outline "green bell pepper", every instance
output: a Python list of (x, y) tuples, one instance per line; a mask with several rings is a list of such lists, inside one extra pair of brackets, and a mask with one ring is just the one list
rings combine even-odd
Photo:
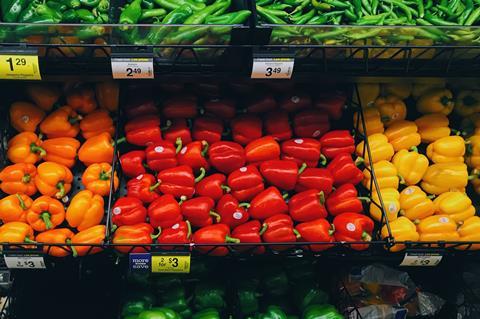
[(122, 316), (135, 315), (137, 315), (146, 310), (150, 308), (153, 305), (145, 300), (130, 300), (132, 301), (128, 301), (123, 305), (122, 310)]
[(195, 291), (194, 303), (195, 309), (199, 310), (209, 308), (214, 308), (220, 310), (225, 307), (225, 290), (223, 286), (217, 284), (207, 283), (203, 284), (201, 283), (196, 286)]
[(193, 314), (192, 319), (220, 319), (220, 314), (217, 309), (209, 308), (208, 308)]
[(130, 4), (126, 6), (120, 15), (119, 22), (122, 24), (134, 24), (138, 23), (142, 13), (142, 7), (141, 9), (142, 0), (135, 0), (130, 3)]
[(239, 289), (237, 292), (238, 306), (240, 310), (243, 314), (252, 314), (258, 311), (259, 307), (258, 297), (258, 293), (254, 290), (250, 289)]
[(160, 313), (163, 313), (166, 317), (168, 319), (181, 319), (180, 315), (175, 311), (169, 308), (165, 307), (154, 307), (149, 310)]
[(274, 306), (268, 306), (265, 313), (256, 314), (255, 319), (287, 319), (287, 315), (286, 314), (280, 307)]
[(296, 306), (301, 310), (305, 309), (308, 306), (312, 304), (324, 304), (328, 302), (328, 295), (322, 290), (317, 287), (315, 283), (311, 282), (304, 282), (306, 283), (294, 285), (293, 290), (293, 299)]
[(177, 313), (181, 313), (190, 308), (189, 307), (186, 297), (185, 289), (182, 284), (176, 287), (172, 287), (160, 292), (160, 304), (164, 307), (169, 308), (177, 312)]
[(140, 313), (137, 318), (140, 319), (168, 319), (168, 318), (165, 313), (161, 311), (151, 310), (147, 310)]
[[(2, 4), (3, 21), (8, 22), (17, 22), (17, 20), (21, 13), (27, 5), (27, 1), (25, 0), (2, 0)], [(3, 5), (4, 1), (7, 5)]]
[(302, 319), (343, 319), (344, 317), (340, 314), (338, 312), (334, 306), (327, 304), (316, 304), (308, 306), (303, 313)]

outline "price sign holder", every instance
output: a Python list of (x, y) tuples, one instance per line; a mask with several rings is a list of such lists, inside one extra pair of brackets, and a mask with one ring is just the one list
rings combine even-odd
[(427, 250), (407, 250), (403, 259), (399, 266), (410, 266), (429, 267), (433, 267), (438, 265), (442, 261), (443, 255), (443, 251), (439, 249), (438, 250), (432, 249)]
[(253, 60), (251, 78), (254, 79), (290, 79), (292, 75), (294, 66), (294, 55), (291, 53), (254, 52), (253, 56)]
[(170, 252), (172, 253), (152, 253), (151, 260), (151, 268), (153, 273), (190, 273), (191, 257), (190, 253), (184, 252), (186, 253), (180, 252), (176, 253)]
[(37, 253), (4, 253), (4, 259), (6, 266), (10, 269), (46, 269), (46, 266), (43, 254)]
[(124, 52), (117, 50), (111, 54), (111, 61), (112, 75), (114, 79), (154, 79), (154, 68), (153, 59), (154, 61), (153, 49), (146, 49), (133, 52)]
[(37, 49), (20, 47), (18, 48), (11, 47), (13, 48), (7, 48), (0, 50), (0, 79), (15, 80), (41, 80), (41, 75), (39, 65)]

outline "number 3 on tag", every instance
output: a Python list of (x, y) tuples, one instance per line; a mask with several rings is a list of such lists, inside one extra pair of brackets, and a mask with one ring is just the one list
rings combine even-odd
[(25, 80), (41, 80), (40, 70), (39, 69), (38, 56), (34, 55), (16, 55), (13, 54), (9, 55), (0, 55), (0, 79)]

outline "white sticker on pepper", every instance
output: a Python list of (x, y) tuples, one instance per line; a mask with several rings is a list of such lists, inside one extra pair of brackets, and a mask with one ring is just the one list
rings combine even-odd
[(242, 173), (247, 171), (247, 167), (242, 167), (238, 170), (241, 172), (242, 172)]
[(347, 229), (348, 230), (352, 232), (354, 232), (356, 229), (355, 225), (352, 223), (347, 223), (346, 227)]
[(115, 207), (113, 210), (113, 214), (116, 215), (122, 214), (121, 213), (121, 208), (119, 207)]
[(164, 152), (164, 147), (160, 146), (158, 146), (154, 148), (154, 151), (158, 153), (160, 153)]
[(239, 220), (243, 217), (243, 214), (242, 213), (237, 211), (238, 212), (233, 213), (233, 218)]

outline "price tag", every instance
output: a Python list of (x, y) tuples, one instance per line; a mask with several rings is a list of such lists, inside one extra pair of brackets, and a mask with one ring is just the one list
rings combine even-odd
[(152, 272), (157, 273), (190, 273), (190, 267), (191, 257), (189, 253), (185, 254), (170, 254), (152, 255), (151, 259), (152, 268)]
[(11, 256), (4, 255), (4, 259), (6, 264), (8, 268), (13, 269), (46, 269), (46, 268), (43, 256), (35, 255), (21, 255), (17, 256), (9, 255)]
[(27, 55), (5, 54), (0, 54), (0, 79), (19, 80), (41, 80), (41, 76), (39, 68), (38, 55)]
[(290, 79), (292, 75), (294, 64), (294, 58), (271, 58), (255, 57), (253, 60), (253, 64), (251, 76), (252, 79)]
[(443, 256), (439, 253), (417, 252), (406, 252), (405, 256), (400, 265), (401, 266), (437, 266), (441, 261)]
[(112, 74), (114, 79), (153, 79), (154, 77), (153, 58), (112, 58), (111, 60)]

